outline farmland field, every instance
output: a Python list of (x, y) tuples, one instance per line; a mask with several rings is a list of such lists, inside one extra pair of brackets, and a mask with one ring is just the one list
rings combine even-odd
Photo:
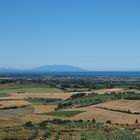
[[(132, 78), (128, 79), (128, 78), (124, 79), (120, 78), (115, 79), (111, 77), (105, 78), (90, 78), (90, 83), (88, 77), (72, 77), (60, 76), (62, 77), (46, 78), (42, 80), (37, 78), (29, 79), (15, 79), (11, 81), (0, 80), (4, 84), (0, 84), (0, 140), (4, 140), (7, 138), (13, 138), (16, 140), (28, 139), (35, 140), (44, 140), (47, 138), (48, 140), (59, 139), (65, 140), (69, 139), (76, 140), (91, 140), (94, 136), (95, 140), (99, 137), (104, 140), (108, 140), (111, 138), (117, 138), (120, 134), (122, 138), (127, 136), (132, 137), (139, 140), (140, 124), (139, 125), (140, 117), (140, 92), (138, 86), (136, 90), (136, 83), (140, 83), (139, 79)], [(109, 80), (112, 80), (111, 86), (110, 84)], [(131, 84), (131, 88), (127, 87)], [(134, 86), (133, 84), (134, 80), (135, 82)], [(114, 80), (113, 88), (112, 86)], [(111, 133), (113, 135), (108, 135)]]
[(58, 88), (44, 87), (36, 87), (38, 88), (34, 87), (29, 88), (31, 87), (24, 87), (22, 88), (8, 89), (0, 89), (0, 95), (3, 95), (3, 93), (8, 93), (6, 94), (11, 93), (63, 93), (63, 90), (57, 89)]
[(140, 100), (118, 100), (114, 101), (111, 101), (106, 103), (102, 103), (95, 106), (109, 109), (119, 110), (122, 111), (126, 112), (124, 111), (130, 111), (127, 113), (131, 112), (129, 113), (140, 113)]
[(34, 105), (34, 107), (35, 111), (33, 112), (38, 113), (44, 113), (48, 112), (55, 111), (56, 106), (54, 105)]
[(53, 112), (43, 113), (44, 115), (57, 116), (68, 117), (72, 117), (83, 112), (84, 111), (55, 111)]

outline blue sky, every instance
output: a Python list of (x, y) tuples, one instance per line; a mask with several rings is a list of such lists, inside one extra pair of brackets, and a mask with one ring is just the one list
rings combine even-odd
[(0, 67), (28, 68), (38, 66), (52, 64), (60, 64), (71, 65), (93, 70), (140, 70), (140, 1), (138, 0), (0, 0)]

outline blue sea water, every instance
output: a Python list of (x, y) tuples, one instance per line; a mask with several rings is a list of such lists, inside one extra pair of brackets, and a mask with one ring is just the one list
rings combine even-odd
[(44, 73), (43, 71), (43, 73), (33, 72), (22, 72), (6, 73), (0, 73), (0, 76), (5, 76), (3, 75), (8, 76), (39, 76), (44, 75), (48, 76), (46, 75), (62, 76), (85, 76), (94, 77), (98, 76), (105, 77), (113, 77), (111, 76), (118, 77), (140, 77), (140, 71), (85, 71), (87, 72), (83, 71), (85, 72), (48, 72)]
[(53, 73), (49, 73), (47, 74), (58, 75), (72, 75), (79, 76), (77, 75), (82, 76), (110, 76), (125, 77), (140, 77), (140, 71), (92, 71), (88, 72), (63, 72)]

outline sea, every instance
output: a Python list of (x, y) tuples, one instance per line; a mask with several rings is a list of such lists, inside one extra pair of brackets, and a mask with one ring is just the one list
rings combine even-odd
[(27, 73), (29, 72), (23, 73), (0, 73), (0, 77), (7, 76), (5, 77), (10, 76), (91, 76), (96, 77), (94, 76), (109, 77), (113, 77), (111, 76), (118, 77), (140, 77), (140, 71), (86, 71), (82, 72), (54, 72), (38, 73), (29, 73), (31, 72)]

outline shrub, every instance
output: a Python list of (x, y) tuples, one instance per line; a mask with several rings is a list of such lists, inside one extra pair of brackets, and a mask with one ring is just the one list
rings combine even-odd
[(33, 128), (34, 125), (33, 125), (31, 121), (28, 122), (27, 123), (26, 121), (25, 126), (29, 128)]
[(106, 122), (107, 124), (111, 124), (112, 123), (111, 120), (107, 120)]
[(92, 123), (96, 123), (96, 121), (94, 117), (92, 120)]

